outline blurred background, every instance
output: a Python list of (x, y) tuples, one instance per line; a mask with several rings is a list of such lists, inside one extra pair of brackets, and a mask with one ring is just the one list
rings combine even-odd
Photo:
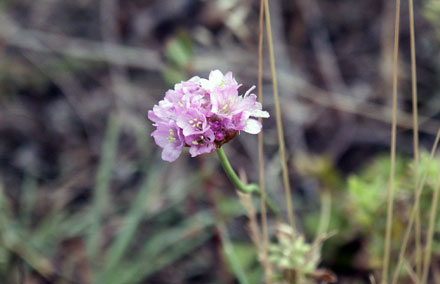
[[(172, 164), (160, 160), (160, 150), (149, 135), (154, 128), (145, 115), (174, 84), (195, 75), (207, 77), (210, 70), (233, 71), (243, 92), (257, 83), (259, 1), (240, 0), (0, 0), (0, 283), (262, 283), (262, 271), (255, 248), (248, 234), (246, 214), (214, 153), (192, 159), (186, 152)], [(394, 11), (394, 1), (269, 0), (290, 175), (298, 229), (310, 242), (315, 237), (324, 193), (332, 198), (329, 230), (337, 232), (323, 246), (321, 264), (338, 275), (339, 283), (369, 283), (369, 275), (379, 271), (382, 257), (389, 161)], [(440, 123), (440, 2), (425, 0), (414, 3), (419, 101), (420, 147), (429, 151)], [(393, 225), (393, 258), (397, 253), (413, 198), (411, 89), (408, 3), (403, 0), (400, 30), (398, 140), (396, 215)], [(270, 196), (285, 215), (285, 208), (267, 46), (265, 42), (263, 83), (264, 106), (272, 115), (264, 124), (264, 149), (267, 186)], [(243, 133), (225, 147), (233, 166), (253, 182), (258, 181), (257, 137)], [(421, 205), (422, 218), (427, 218), (438, 165), (426, 165), (427, 154), (420, 160), (431, 173)], [(437, 279), (440, 269), (439, 222), (435, 232), (431, 279)], [(232, 246), (246, 277), (237, 273), (224, 249), (225, 245)], [(277, 220), (270, 214), (269, 225), (272, 231)], [(411, 283), (406, 275), (399, 283)], [(412, 256), (413, 244), (411, 240), (408, 257)]]

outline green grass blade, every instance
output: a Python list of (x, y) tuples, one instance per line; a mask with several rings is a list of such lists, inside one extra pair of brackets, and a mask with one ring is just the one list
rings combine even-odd
[(109, 204), (108, 199), (108, 191), (110, 184), (112, 168), (115, 162), (120, 128), (120, 123), (116, 115), (110, 115), (102, 149), (102, 153), (97, 175), (94, 190), (94, 198), (91, 213), (93, 217), (87, 241), (87, 248), (90, 261), (91, 259), (92, 264), (96, 262), (97, 255), (99, 250), (99, 243), (101, 220), (107, 206)]
[[(130, 207), (130, 211), (126, 215), (121, 228), (120, 232), (112, 246), (110, 247), (104, 270), (100, 277), (105, 278), (107, 274), (112, 272), (114, 268), (119, 262), (129, 247), (134, 237), (137, 228), (142, 219), (145, 214), (147, 203), (154, 189), (159, 187), (157, 183), (162, 180), (162, 177), (158, 175), (162, 172), (162, 167), (155, 167), (145, 178), (139, 190), (138, 194)], [(96, 281), (100, 283), (105, 283), (102, 281)]]
[(230, 267), (232, 271), (238, 280), (240, 284), (248, 284), (250, 283), (248, 279), (247, 275), (241, 263), (239, 258), (236, 253), (233, 245), (228, 235), (227, 228), (222, 224), (218, 226), (221, 236), (223, 248), (223, 252)]
[(214, 224), (214, 219), (208, 211), (203, 211), (190, 218), (189, 218), (180, 225), (172, 229), (166, 229), (157, 233), (153, 237), (146, 241), (145, 247), (141, 248), (139, 253), (132, 262), (121, 267), (114, 273), (115, 277), (109, 278), (105, 283), (113, 284), (130, 283), (136, 283), (144, 279), (190, 252), (208, 239), (212, 235), (212, 231), (206, 229)]
[(197, 236), (179, 241), (173, 246), (169, 248), (167, 252), (164, 252), (159, 256), (155, 258), (145, 258), (143, 262), (139, 262), (129, 266), (122, 272), (121, 282), (112, 282), (112, 284), (126, 284), (137, 283), (150, 276), (154, 273), (169, 265), (193, 251), (212, 237), (213, 233), (210, 231), (203, 231)]

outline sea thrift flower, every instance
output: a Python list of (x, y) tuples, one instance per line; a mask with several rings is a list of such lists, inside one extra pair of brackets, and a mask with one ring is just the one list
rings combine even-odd
[(152, 135), (157, 145), (163, 148), (162, 159), (171, 162), (179, 157), (183, 147), (189, 147), (189, 151), (192, 157), (212, 152), (231, 140), (241, 130), (255, 135), (260, 132), (262, 127), (256, 118), (261, 117), (265, 118), (269, 117), (269, 113), (262, 110), (262, 106), (257, 100), (256, 95), (251, 93), (254, 87), (247, 91), (244, 95), (240, 96), (238, 90), (240, 86), (230, 71), (224, 75), (219, 70), (211, 71), (208, 79), (194, 77), (175, 85), (173, 90), (168, 90), (163, 99), (148, 112), (148, 117), (156, 128)]
[(183, 141), (183, 137), (182, 130), (173, 122), (167, 123), (161, 122), (156, 123), (157, 129), (151, 134), (153, 137), (157, 145), (163, 148), (162, 159), (166, 161), (172, 161), (176, 160), (179, 156), (181, 152), (184, 145)]

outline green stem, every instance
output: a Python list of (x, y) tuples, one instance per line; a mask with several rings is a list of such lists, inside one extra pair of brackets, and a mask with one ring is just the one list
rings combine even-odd
[(224, 151), (223, 152), (223, 148), (219, 148), (217, 151), (220, 161), (228, 177), (237, 189), (244, 193), (260, 192), (259, 191), (259, 186), (255, 184), (251, 184), (247, 185), (243, 183), (233, 169)]
[[(217, 149), (217, 153), (221, 163), (229, 179), (239, 191), (248, 194), (256, 193), (261, 198), (261, 194), (260, 187), (256, 184), (244, 184), (240, 179), (232, 167), (222, 147)], [(271, 199), (266, 195), (266, 202), (268, 207), (272, 213), (278, 217), (280, 216), (280, 212)]]

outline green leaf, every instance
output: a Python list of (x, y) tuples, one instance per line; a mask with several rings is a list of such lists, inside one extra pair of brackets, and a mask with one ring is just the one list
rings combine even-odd
[(230, 239), (226, 227), (221, 224), (217, 226), (220, 231), (222, 241), (223, 253), (232, 271), (238, 280), (240, 284), (246, 284), (250, 283), (249, 278), (248, 280), (247, 274), (243, 266), (242, 260), (238, 255)]
[(187, 67), (191, 59), (192, 55), (192, 45), (191, 40), (186, 33), (181, 32), (174, 38), (169, 41), (166, 46), (165, 51), (165, 55), (168, 61), (174, 66), (180, 69), (183, 69)]
[(105, 279), (112, 272), (128, 249), (134, 237), (136, 230), (144, 215), (146, 210), (146, 206), (154, 188), (158, 188), (157, 182), (162, 180), (160, 173), (163, 167), (159, 166), (160, 167), (155, 167), (146, 175), (137, 195), (134, 199), (129, 211), (126, 215), (118, 236), (109, 249), (107, 255), (108, 257), (105, 264), (105, 267), (102, 272), (97, 278), (96, 282), (101, 283), (107, 283), (101, 279)]

